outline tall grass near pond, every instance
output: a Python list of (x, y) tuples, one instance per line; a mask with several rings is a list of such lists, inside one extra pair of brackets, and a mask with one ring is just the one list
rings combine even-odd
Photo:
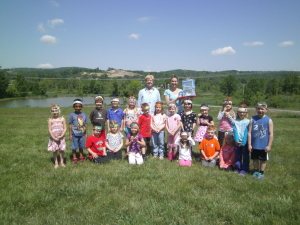
[[(299, 224), (300, 193), (299, 138), (299, 117), (280, 118), (282, 114), (270, 111), (269, 115), (273, 117), (275, 128), (275, 137), (271, 154), (271, 159), (267, 164), (265, 179), (260, 181), (253, 179), (248, 175), (241, 177), (232, 173), (227, 173), (216, 168), (204, 168), (194, 160), (191, 168), (179, 167), (178, 163), (161, 160), (150, 159), (144, 164), (140, 166), (128, 165), (126, 160), (112, 162), (102, 165), (96, 165), (88, 161), (74, 165), (70, 161), (71, 153), (68, 140), (68, 148), (65, 155), (67, 162), (67, 167), (54, 169), (51, 161), (52, 153), (46, 150), (48, 141), (47, 124), (47, 119), (50, 115), (49, 108), (2, 108), (0, 114), (1, 177), (0, 190), (1, 201), (0, 208), (0, 224)], [(61, 113), (67, 117), (72, 112), (72, 108), (63, 108)], [(212, 109), (210, 113), (216, 121), (217, 109)], [(92, 108), (85, 107), (83, 111), (88, 115)], [(195, 146), (193, 152), (198, 152)]]

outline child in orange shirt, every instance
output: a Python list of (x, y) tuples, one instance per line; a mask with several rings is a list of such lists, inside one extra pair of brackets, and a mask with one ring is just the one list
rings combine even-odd
[(215, 132), (216, 134), (215, 127), (216, 126), (209, 126), (207, 130), (207, 134), (206, 138), (203, 139), (199, 146), (200, 152), (202, 156), (201, 162), (203, 166), (212, 167), (216, 166), (216, 162), (219, 154), (220, 149), (220, 145), (217, 139), (214, 138)]

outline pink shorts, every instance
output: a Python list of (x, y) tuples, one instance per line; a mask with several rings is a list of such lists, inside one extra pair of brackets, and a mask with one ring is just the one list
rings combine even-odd
[(186, 166), (190, 167), (192, 164), (192, 160), (189, 160), (179, 159), (179, 165), (182, 166)]

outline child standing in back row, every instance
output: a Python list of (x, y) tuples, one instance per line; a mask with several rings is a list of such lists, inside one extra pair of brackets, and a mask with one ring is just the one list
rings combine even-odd
[(105, 131), (105, 124), (107, 117), (107, 110), (103, 108), (103, 105), (104, 97), (100, 95), (99, 95), (95, 97), (95, 102), (96, 108), (91, 111), (90, 113), (90, 117), (89, 117), (91, 122), (93, 126), (101, 126), (104, 131)]
[(151, 115), (149, 114), (150, 110), (150, 107), (148, 103), (143, 103), (141, 107), (142, 109), (143, 114), (140, 116), (138, 122), (140, 133), (143, 137), (144, 140), (146, 144), (146, 146), (142, 148), (142, 155), (145, 162), (146, 160), (146, 153), (149, 154), (150, 152), (150, 147), (151, 129)]
[(224, 137), (227, 132), (232, 132), (233, 130), (232, 125), (230, 121), (228, 116), (231, 116), (234, 120), (235, 118), (235, 114), (232, 108), (232, 102), (230, 97), (223, 99), (223, 107), (221, 111), (219, 113), (217, 117), (217, 118), (220, 122), (219, 125), (218, 140), (221, 147), (224, 141)]
[(87, 125), (88, 121), (87, 115), (81, 112), (83, 105), (81, 99), (75, 99), (73, 103), (73, 107), (75, 110), (75, 112), (71, 113), (68, 120), (69, 124), (69, 137), (72, 143), (71, 142), (71, 147), (73, 154), (73, 162), (75, 165), (78, 161), (76, 153), (76, 150), (79, 149), (80, 156), (79, 159), (81, 162), (85, 161), (84, 159), (83, 150), (85, 146), (85, 140), (87, 139), (88, 133)]
[(60, 109), (58, 105), (52, 104), (51, 110), (52, 118), (48, 118), (48, 129), (50, 137), (49, 136), (48, 151), (53, 151), (54, 168), (58, 168), (59, 164), (58, 163), (58, 159), (57, 152), (60, 151), (60, 163), (62, 167), (65, 167), (64, 160), (64, 152), (66, 149), (65, 135), (66, 131), (66, 122), (64, 118), (65, 117), (60, 117)]
[(174, 103), (170, 103), (168, 106), (168, 111), (169, 113), (166, 120), (166, 127), (168, 134), (168, 160), (171, 161), (176, 160), (177, 146), (176, 144), (175, 146), (175, 142), (179, 135), (179, 130), (181, 126), (181, 118), (177, 113), (176, 115), (177, 108), (175, 104)]
[(238, 107), (237, 114), (237, 119), (235, 120), (230, 116), (228, 116), (228, 117), (232, 123), (233, 127), (235, 144), (235, 158), (236, 170), (233, 172), (238, 173), (242, 176), (248, 173), (249, 171), (249, 155), (247, 139), (248, 139), (248, 128), (250, 120), (246, 118), (248, 117), (247, 106), (246, 104), (242, 104), (242, 105)]
[(196, 133), (194, 140), (199, 142), (199, 145), (203, 139), (206, 135), (206, 131), (208, 127), (209, 126), (213, 126), (214, 124), (213, 117), (209, 115), (208, 116), (208, 112), (209, 108), (207, 104), (202, 104), (200, 107), (200, 113), (198, 114), (197, 121), (197, 126), (199, 126), (199, 127)]
[(252, 117), (249, 124), (248, 141), (248, 147), (251, 154), (251, 159), (253, 160), (254, 170), (253, 177), (259, 179), (264, 179), (264, 173), (266, 166), (266, 161), (270, 159), (268, 154), (271, 149), (272, 144), (273, 140), (273, 122), (270, 117), (266, 116), (266, 112), (268, 111), (267, 104), (264, 102), (258, 102), (256, 107), (257, 115)]
[(181, 128), (182, 133), (184, 131), (189, 132), (190, 136), (193, 137), (194, 129), (196, 125), (196, 119), (197, 115), (196, 114), (192, 109), (192, 100), (188, 99), (187, 99), (183, 101), (184, 105), (184, 110), (180, 113), (182, 125)]
[(123, 124), (124, 130), (126, 135), (130, 134), (130, 124), (134, 121), (138, 121), (140, 114), (139, 110), (136, 107), (136, 98), (134, 96), (130, 96), (128, 100), (128, 107), (123, 111), (124, 113), (124, 126)]
[(154, 114), (151, 119), (152, 138), (153, 150), (153, 157), (156, 158), (159, 156), (159, 160), (160, 158), (162, 160), (164, 157), (164, 132), (166, 117), (163, 110), (163, 104), (161, 101), (157, 101), (155, 105), (155, 110)]

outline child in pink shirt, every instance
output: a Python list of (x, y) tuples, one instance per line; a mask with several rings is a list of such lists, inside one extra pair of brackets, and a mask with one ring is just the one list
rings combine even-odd
[(222, 145), (220, 152), (220, 169), (223, 169), (227, 171), (233, 171), (233, 170), (235, 166), (235, 156), (234, 143), (234, 139), (233, 134), (234, 133), (230, 132), (225, 136), (225, 141), (224, 145)]

